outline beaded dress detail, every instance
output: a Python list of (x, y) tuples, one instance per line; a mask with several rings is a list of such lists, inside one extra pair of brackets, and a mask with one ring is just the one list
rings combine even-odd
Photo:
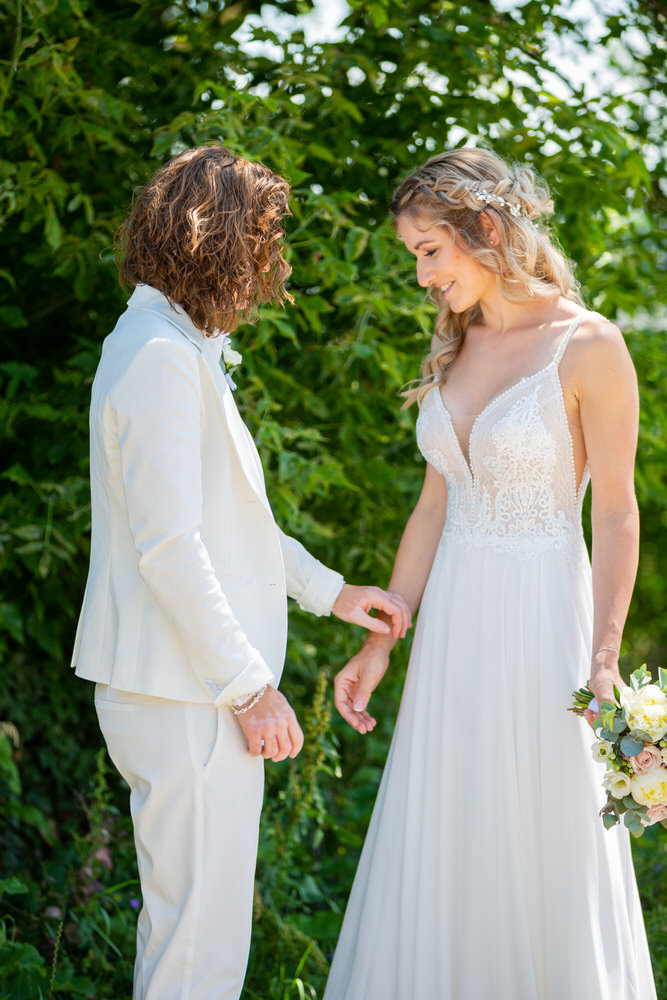
[(506, 552), (527, 559), (553, 547), (565, 551), (570, 559), (580, 561), (586, 554), (581, 525), (581, 505), (589, 478), (587, 469), (577, 490), (571, 441), (565, 413), (558, 367), (564, 348), (577, 327), (572, 326), (551, 363), (533, 375), (523, 379), (492, 399), (476, 419), (469, 438), (470, 464), (463, 454), (437, 383), (426, 397), (418, 419), (417, 436), (421, 453), (446, 479), (448, 490), (448, 513), (444, 537), (452, 543), (492, 548), (497, 552)]
[(592, 571), (580, 523), (588, 470), (578, 485), (558, 366), (579, 322), (571, 324), (551, 362), (492, 399), (474, 422), (465, 456), (437, 384), (424, 399), (417, 423), (417, 440), (424, 457), (447, 480), (447, 520), (421, 603), (398, 719), (331, 970), (324, 1000), (654, 1000), (656, 996), (626, 830), (604, 831), (600, 818), (602, 768), (591, 759), (592, 732), (568, 711), (572, 692), (588, 678), (592, 637)]

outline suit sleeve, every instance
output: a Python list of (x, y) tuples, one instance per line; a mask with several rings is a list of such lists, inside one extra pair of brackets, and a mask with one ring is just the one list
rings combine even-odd
[(318, 616), (329, 615), (344, 582), (343, 576), (325, 566), (309, 553), (302, 544), (279, 529), (280, 540), (285, 568), (288, 595), (296, 600), (300, 607)]
[(272, 681), (274, 676), (259, 652), (249, 641), (225, 597), (202, 538), (201, 399), (197, 353), (189, 343), (155, 339), (142, 348), (111, 394), (121, 461), (122, 481), (130, 530), (139, 556), (139, 573), (179, 637), (194, 670), (216, 704), (227, 703)]

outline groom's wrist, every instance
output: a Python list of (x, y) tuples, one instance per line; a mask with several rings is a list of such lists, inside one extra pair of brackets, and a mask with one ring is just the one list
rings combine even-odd
[(267, 685), (263, 685), (260, 689), (249, 694), (245, 694), (236, 699), (232, 700), (230, 704), (232, 711), (235, 715), (242, 715), (255, 706), (263, 696), (267, 689)]

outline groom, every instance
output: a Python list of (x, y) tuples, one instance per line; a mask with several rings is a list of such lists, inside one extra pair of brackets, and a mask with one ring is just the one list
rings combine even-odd
[[(277, 688), (284, 660), (288, 594), (307, 610), (401, 636), (410, 623), (403, 601), (373, 587), (351, 587), (277, 527), (270, 508), (258, 454), (239, 413), (220, 365), (221, 330), (231, 331), (260, 304), (291, 299), (283, 285), (291, 270), (282, 257), (282, 217), (287, 214), (288, 184), (259, 163), (251, 163), (216, 145), (182, 152), (155, 174), (134, 205), (121, 236), (121, 276), (135, 287), (125, 311), (105, 343), (93, 386), (90, 412), (92, 523), (90, 568), (72, 661), (78, 675), (96, 682), (95, 705), (110, 756), (129, 785), (143, 903), (139, 916), (134, 1000), (236, 1000), (242, 988), (247, 960), (264, 760), (278, 761), (297, 755), (304, 739), (294, 712)], [(381, 610), (385, 622), (368, 615), (372, 607)]]

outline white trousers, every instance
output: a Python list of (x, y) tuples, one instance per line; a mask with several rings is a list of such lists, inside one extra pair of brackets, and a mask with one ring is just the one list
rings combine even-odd
[(250, 757), (242, 732), (229, 708), (197, 703), (186, 703), (136, 695), (98, 684), (95, 694), (96, 711), (111, 759), (131, 788), (130, 801), (143, 902), (139, 917), (133, 1000), (239, 1000), (246, 969), (250, 940), (254, 875), (263, 787), (263, 759)]

